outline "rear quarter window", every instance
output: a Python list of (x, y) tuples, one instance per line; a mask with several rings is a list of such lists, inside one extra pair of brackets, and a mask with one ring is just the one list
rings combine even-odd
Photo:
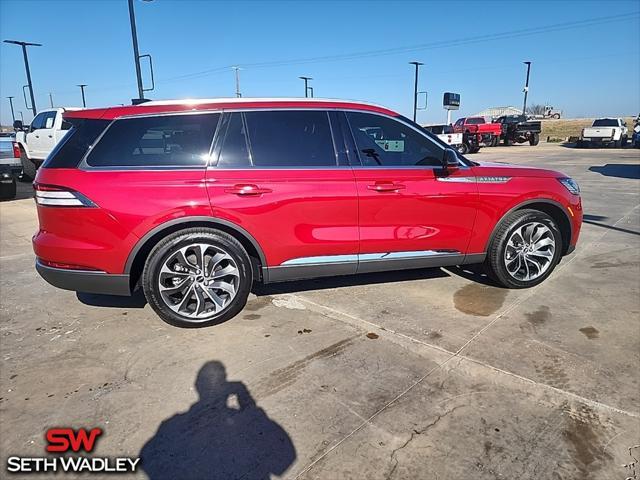
[(69, 130), (48, 156), (42, 167), (45, 168), (73, 168), (77, 167), (89, 148), (108, 125), (110, 122), (105, 120), (83, 119), (74, 119), (70, 122), (64, 121), (70, 128)]
[(108, 129), (87, 157), (86, 162), (91, 167), (205, 167), (208, 161), (210, 148), (220, 115), (219, 113), (207, 114), (173, 115), (120, 119), (115, 121)]

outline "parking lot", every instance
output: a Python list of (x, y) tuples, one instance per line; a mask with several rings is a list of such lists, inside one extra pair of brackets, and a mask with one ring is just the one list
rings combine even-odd
[(240, 315), (224, 324), (204, 329), (178, 329), (162, 322), (139, 295), (131, 298), (79, 295), (50, 286), (36, 274), (30, 240), (38, 225), (29, 185), (21, 184), (19, 199), (0, 204), (1, 232), (0, 407), (0, 445), (3, 465), (9, 455), (43, 456), (45, 429), (56, 426), (101, 427), (104, 431), (94, 455), (143, 457), (136, 476), (156, 478), (282, 478), (541, 479), (625, 479), (632, 471), (622, 466), (640, 457), (640, 411), (640, 151), (632, 149), (575, 149), (553, 144), (488, 148), (469, 158), (484, 161), (506, 161), (560, 170), (576, 179), (582, 188), (585, 222), (576, 252), (565, 258), (547, 282), (528, 290), (507, 290), (493, 286), (477, 269), (426, 269), (278, 284), (257, 289)]

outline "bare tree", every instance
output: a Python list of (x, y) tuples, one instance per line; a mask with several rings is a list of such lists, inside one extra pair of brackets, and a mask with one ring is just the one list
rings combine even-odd
[(530, 115), (540, 115), (544, 114), (545, 110), (545, 105), (535, 104), (528, 107), (527, 106), (527, 111), (526, 113)]

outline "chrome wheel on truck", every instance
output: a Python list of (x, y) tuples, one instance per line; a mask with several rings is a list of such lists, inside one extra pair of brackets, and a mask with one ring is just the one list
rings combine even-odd
[(241, 244), (233, 237), (224, 232), (205, 228), (191, 228), (171, 234), (156, 245), (147, 258), (142, 279), (142, 284), (147, 301), (162, 318), (169, 323), (180, 326), (203, 326), (221, 322), (236, 315), (244, 306), (252, 283), (252, 272), (250, 259)]

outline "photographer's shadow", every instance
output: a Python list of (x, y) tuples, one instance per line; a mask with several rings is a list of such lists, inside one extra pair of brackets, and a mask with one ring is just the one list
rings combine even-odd
[(296, 453), (293, 443), (285, 430), (267, 416), (266, 412), (258, 406), (243, 383), (227, 381), (225, 367), (220, 361), (209, 361), (200, 369), (195, 384), (200, 399), (185, 413), (177, 414), (162, 422), (155, 435), (145, 444), (140, 453), (141, 467), (151, 480), (162, 479), (270, 479), (271, 474), (282, 475), (294, 462)]

